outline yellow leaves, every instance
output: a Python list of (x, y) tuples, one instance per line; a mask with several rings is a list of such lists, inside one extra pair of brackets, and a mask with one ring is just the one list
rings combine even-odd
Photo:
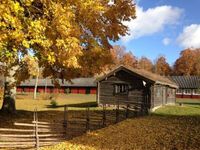
[(81, 66), (78, 64), (77, 57), (73, 56), (74, 57), (70, 57), (67, 61), (64, 61), (65, 65), (70, 68), (78, 68)]
[(56, 58), (55, 57), (55, 53), (53, 52), (49, 52), (47, 55), (47, 59), (50, 64), (53, 64), (54, 63)]
[(39, 72), (38, 73), (39, 69), (38, 60), (37, 58), (30, 55), (25, 55), (22, 61), (23, 63), (27, 65), (27, 69), (30, 75), (35, 76), (37, 76)]
[[(69, 0), (65, 1), (59, 0), (41, 0), (37, 1), (33, 0), (22, 0), (18, 1), (10, 0), (1, 0), (0, 5), (0, 47), (5, 48), (9, 47), (14, 55), (7, 57), (10, 58), (17, 59), (14, 48), (23, 53), (26, 53), (28, 49), (34, 49), (35, 53), (40, 57), (40, 63), (46, 67), (51, 67), (51, 65), (58, 67), (62, 67), (66, 69), (71, 69), (81, 67), (80, 62), (80, 57), (86, 54), (88, 58), (93, 61), (88, 65), (97, 63), (98, 67), (92, 72), (96, 72), (101, 65), (105, 63), (105, 58), (107, 55), (106, 48), (108, 49), (110, 45), (109, 40), (118, 39), (120, 35), (124, 35), (128, 31), (126, 27), (122, 26), (121, 21), (128, 20), (123, 18), (129, 18), (133, 15), (129, 12), (133, 9), (129, 1), (119, 1), (116, 5), (111, 8), (107, 6), (107, 2), (100, 0)], [(84, 53), (82, 46), (89, 51), (94, 51), (91, 53)], [(115, 24), (110, 23), (115, 21)], [(112, 12), (115, 12), (114, 16)], [(5, 56), (0, 56), (1, 58)], [(123, 11), (120, 9), (123, 8)]]
[(27, 28), (29, 28), (29, 34), (33, 36), (33, 37), (36, 36), (36, 38), (44, 36), (43, 34), (44, 34), (46, 28), (45, 25), (45, 21), (41, 20), (33, 20), (35, 21), (30, 21), (29, 25), (30, 24), (31, 25)]
[[(111, 125), (105, 128), (85, 134), (81, 136), (54, 146), (47, 147), (42, 148), (42, 150), (52, 150), (56, 149), (63, 150), (67, 149), (68, 150), (72, 150), (76, 149), (81, 150), (85, 149), (90, 150), (96, 149), (97, 150), (101, 149), (104, 150), (114, 149), (118, 150), (118, 149), (122, 150), (131, 149), (135, 150), (135, 149), (139, 150), (170, 149), (199, 149), (199, 141), (200, 137), (199, 130), (200, 130), (199, 121), (200, 118), (197, 116), (183, 116), (179, 117), (175, 116), (167, 116), (170, 114), (163, 116), (151, 116), (141, 117), (129, 119), (114, 125)], [(170, 109), (173, 110), (173, 108)]]
[(25, 40), (24, 41), (23, 39), (22, 44), (25, 48), (30, 48), (29, 42)]
[(13, 11), (17, 13), (20, 11), (23, 11), (24, 10), (20, 5), (18, 2), (13, 2)]
[(31, 4), (34, 0), (22, 0), (25, 4), (26, 6), (30, 6)]

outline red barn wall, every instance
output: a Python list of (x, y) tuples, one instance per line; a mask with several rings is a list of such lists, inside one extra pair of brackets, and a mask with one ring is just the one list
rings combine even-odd
[(91, 88), (90, 90), (90, 94), (96, 94), (97, 93), (97, 89), (95, 88)]
[[(68, 88), (70, 88), (71, 93), (74, 94), (86, 94), (88, 87), (87, 88), (85, 87), (63, 87), (59, 89), (60, 88), (55, 88), (47, 87), (46, 90), (47, 93), (65, 93), (65, 89)], [(21, 88), (23, 87), (17, 87), (17, 92), (34, 92), (34, 87), (27, 87)], [(87, 94), (96, 94), (97, 90), (97, 88), (89, 88), (89, 93)], [(37, 90), (37, 92), (41, 93), (45, 92), (45, 87), (38, 87)]]
[(176, 94), (176, 98), (183, 98), (196, 99), (200, 99), (200, 95), (196, 95), (186, 94)]

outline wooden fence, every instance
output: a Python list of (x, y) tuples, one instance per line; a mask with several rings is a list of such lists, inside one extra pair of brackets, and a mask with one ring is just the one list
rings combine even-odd
[(14, 124), (15, 128), (0, 128), (0, 149), (3, 148), (10, 148), (23, 149), (27, 149), (34, 148), (38, 150), (40, 146), (45, 146), (55, 144), (65, 139), (63, 131), (63, 124), (56, 123), (54, 124), (47, 122), (39, 122), (38, 120), (37, 111), (34, 111), (34, 118), (32, 122), (30, 123), (19, 123), (15, 122)]
[(43, 146), (52, 145), (60, 142), (80, 135), (86, 132), (91, 130), (95, 130), (118, 122), (127, 118), (133, 117), (139, 113), (134, 104), (134, 108), (131, 104), (121, 105), (117, 104), (119, 105), (115, 105), (114, 109), (107, 108), (106, 104), (102, 106), (102, 110), (95, 111), (88, 107), (84, 110), (84, 115), (76, 114), (70, 118), (68, 116), (69, 111), (67, 105), (64, 106), (64, 119), (59, 122), (54, 123), (46, 122), (42, 122), (38, 121), (38, 115), (36, 109), (34, 112), (34, 117), (32, 123), (14, 123), (15, 129), (5, 128), (0, 128), (0, 148), (15, 148), (26, 149), (33, 148), (38, 149)]

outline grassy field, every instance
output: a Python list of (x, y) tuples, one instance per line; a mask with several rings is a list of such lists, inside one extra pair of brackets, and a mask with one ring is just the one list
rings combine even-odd
[[(34, 111), (34, 110), (36, 107), (38, 111), (57, 110), (63, 110), (63, 105), (70, 105), (72, 106), (76, 104), (78, 107), (78, 105), (83, 106), (88, 104), (89, 107), (90, 105), (94, 106), (96, 102), (96, 95), (78, 94), (58, 94), (50, 95), (52, 94), (44, 95), (38, 95), (38, 97), (35, 101), (33, 98), (33, 94), (18, 94), (17, 97), (16, 102), (16, 106), (17, 110)], [(57, 108), (51, 108), (51, 100), (48, 98), (51, 97), (53, 98), (51, 99), (55, 99), (57, 103)], [(2, 101), (0, 101), (0, 108), (2, 104)]]
[[(154, 112), (147, 116), (130, 118), (117, 124), (111, 125), (99, 130), (93, 131), (54, 146), (46, 147), (42, 148), (42, 150), (72, 150), (76, 149), (78, 150), (87, 149), (91, 150), (95, 149), (137, 149), (141, 150), (146, 149), (150, 150), (157, 149), (171, 149), (178, 150), (187, 149), (198, 150), (200, 146), (200, 100), (181, 99), (177, 99), (177, 106), (165, 106), (158, 109)], [(39, 119), (40, 121), (57, 122), (63, 119), (63, 111), (62, 113), (63, 108), (49, 108), (50, 100), (41, 100), (41, 97), (37, 100), (32, 100), (32, 95), (18, 95), (16, 103), (17, 109), (19, 110), (17, 114), (14, 115), (0, 114), (0, 121), (1, 119), (0, 127), (12, 127), (14, 122), (31, 122), (33, 117), (33, 111), (36, 106), (42, 111), (38, 112)], [(83, 106), (86, 104), (94, 104), (96, 100), (96, 95), (76, 95), (70, 94), (68, 95), (57, 95), (56, 100), (57, 98), (58, 106), (61, 106), (67, 104), (71, 106)], [(75, 115), (80, 115), (85, 113), (82, 109), (78, 108), (76, 110), (72, 109), (68, 114), (69, 118)], [(100, 111), (95, 106), (95, 111)], [(183, 104), (182, 106), (179, 106), (179, 102)]]
[[(176, 106), (165, 106), (156, 110), (154, 113), (155, 114), (160, 115), (183, 116), (196, 116), (200, 115), (200, 99), (177, 99), (176, 102), (177, 102)], [(182, 106), (179, 106), (179, 103), (182, 103)]]

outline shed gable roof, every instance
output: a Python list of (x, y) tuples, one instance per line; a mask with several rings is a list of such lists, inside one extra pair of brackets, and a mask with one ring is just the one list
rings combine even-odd
[(170, 86), (174, 88), (178, 88), (177, 84), (169, 79), (165, 77), (158, 75), (142, 69), (137, 69), (121, 65), (122, 66), (119, 66), (114, 69), (105, 75), (101, 77), (98, 79), (97, 80), (97, 81), (101, 81), (110, 76), (121, 70), (124, 70), (130, 72), (135, 75), (140, 77), (141, 78), (145, 80), (147, 80), (153, 83), (158, 84), (166, 85)]

